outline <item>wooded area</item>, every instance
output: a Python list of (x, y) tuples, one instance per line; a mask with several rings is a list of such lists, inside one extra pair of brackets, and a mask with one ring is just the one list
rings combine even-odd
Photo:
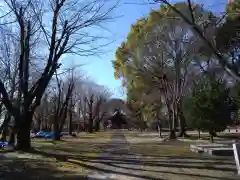
[(106, 37), (100, 36), (92, 30), (92, 35), (89, 30), (100, 26), (113, 18), (111, 14), (115, 8), (117, 3), (108, 3), (107, 7), (105, 1), (101, 2), (91, 1), (86, 2), (80, 1), (53, 0), (47, 2), (43, 0), (30, 0), (26, 1), (18, 0), (4, 0), (1, 4), (0, 24), (1, 42), (0, 40), (1, 77), (0, 82), (1, 104), (1, 111), (5, 117), (1, 127), (2, 135), (2, 140), (5, 140), (9, 125), (11, 124), (9, 134), (11, 144), (15, 144), (14, 139), (16, 134), (16, 149), (26, 150), (30, 148), (30, 131), (35, 122), (35, 130), (45, 129), (54, 131), (56, 140), (58, 139), (68, 116), (70, 123), (69, 133), (71, 134), (71, 123), (73, 116), (79, 115), (83, 119), (88, 118), (88, 131), (92, 133), (94, 126), (93, 122), (99, 122), (104, 114), (100, 113), (101, 104), (111, 96), (111, 92), (105, 87), (99, 85), (92, 81), (88, 78), (77, 73), (76, 67), (69, 68), (65, 70), (60, 69), (62, 62), (62, 57), (69, 53), (81, 56), (86, 56), (97, 55), (105, 44), (98, 43)]
[[(225, 130), (227, 126), (236, 125), (238, 121), (239, 107), (239, 47), (238, 20), (239, 0), (233, 1), (227, 5), (224, 15), (219, 15), (201, 5), (189, 1), (172, 4), (165, 0), (154, 0), (151, 2), (160, 4), (159, 9), (151, 11), (149, 15), (140, 19), (132, 26), (127, 38), (116, 51), (116, 59), (112, 62), (115, 70), (115, 78), (120, 79), (127, 93), (127, 100), (123, 103), (125, 114), (124, 118), (127, 123), (126, 128), (155, 129), (161, 131), (162, 127), (168, 127), (169, 135), (166, 139), (174, 139), (178, 137), (186, 137), (188, 128), (208, 132), (212, 138), (218, 132)], [(101, 86), (77, 71), (78, 66), (61, 70), (63, 56), (73, 54), (80, 56), (89, 56), (101, 53), (101, 48), (107, 44), (97, 43), (106, 37), (94, 35), (93, 27), (98, 27), (115, 18), (112, 14), (118, 3), (100, 2), (93, 1), (85, 2), (79, 1), (53, 0), (48, 2), (41, 0), (4, 0), (1, 5), (0, 24), (1, 75), (0, 84), (1, 102), (0, 106), (3, 118), (3, 122), (0, 128), (3, 142), (8, 136), (10, 144), (15, 145), (17, 149), (26, 150), (31, 147), (30, 130), (37, 132), (41, 130), (54, 132), (54, 140), (59, 140), (65, 126), (72, 135), (73, 129), (79, 131), (85, 130), (91, 133), (107, 126), (107, 121), (103, 121), (104, 117), (111, 118), (106, 107), (106, 103), (113, 93), (107, 87)], [(77, 118), (78, 124), (73, 123)]]
[[(232, 0), (224, 4), (224, 10), (211, 8), (199, 1), (186, 0), (182, 1), (152, 0), (119, 0), (0, 0), (0, 174), (0, 179), (82, 179), (127, 179), (151, 179), (155, 180), (166, 179), (178, 180), (195, 179), (229, 180), (240, 179), (236, 174), (236, 166), (240, 175), (239, 133), (240, 117), (240, 55), (239, 51), (240, 37), (239, 29), (240, 19), (240, 0)], [(105, 78), (106, 84), (101, 86), (103, 74), (93, 80), (94, 75), (89, 76), (81, 67), (97, 58), (108, 62), (105, 70), (99, 63), (88, 66), (98, 76), (98, 72), (109, 74), (113, 72), (112, 77), (121, 82), (122, 98), (117, 98), (112, 79)], [(128, 9), (129, 3), (138, 13), (131, 11), (123, 22), (117, 21)], [(137, 21), (130, 27), (128, 34), (125, 28), (129, 27), (133, 20)], [(107, 36), (107, 32), (113, 35), (116, 41)], [(109, 46), (114, 47), (111, 53), (107, 53)], [(144, 14), (138, 21), (139, 14)], [(122, 31), (115, 33), (110, 30)], [(114, 22), (113, 26), (107, 25)], [(142, 10), (139, 6), (145, 6)]]
[(239, 69), (239, 9), (240, 1), (236, 0), (230, 2), (226, 7), (226, 11), (222, 14), (216, 13), (207, 8), (203, 5), (194, 3), (190, 0), (180, 2), (173, 4), (166, 0), (153, 0), (152, 3), (159, 3), (160, 7), (158, 10), (152, 10), (149, 15), (140, 19), (132, 26), (127, 38), (116, 51), (116, 58), (113, 62), (116, 78), (121, 80), (127, 92), (127, 102), (138, 119), (144, 124), (154, 122), (160, 127), (162, 123), (167, 121), (169, 129), (169, 135), (167, 139), (171, 139), (187, 136), (186, 130), (189, 128), (209, 132), (212, 138), (218, 132), (225, 130), (227, 126), (235, 125), (238, 123), (239, 101), (239, 82), (240, 78)]

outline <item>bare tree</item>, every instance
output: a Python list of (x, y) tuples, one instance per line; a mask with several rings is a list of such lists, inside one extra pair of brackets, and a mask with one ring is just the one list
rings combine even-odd
[[(11, 29), (10, 28), (6, 28), (4, 29), (0, 29), (0, 33), (1, 43), (0, 47), (2, 56), (0, 57), (1, 75), (2, 79), (4, 82), (8, 92), (10, 101), (13, 102), (14, 100), (14, 94), (15, 94), (18, 87), (17, 80), (18, 67), (17, 64), (17, 59), (19, 55), (18, 42), (17, 42)], [(8, 129), (8, 125), (11, 119), (11, 114), (8, 112), (4, 111), (4, 115), (5, 115), (3, 123), (1, 125), (0, 129), (2, 136), (1, 135), (1, 140), (5, 141), (6, 139), (6, 134)]]
[[(91, 28), (100, 25), (110, 19), (109, 13), (115, 8), (115, 4), (110, 8), (105, 8), (105, 2), (91, 1), (57, 0), (51, 0), (47, 2), (43, 0), (31, 0), (27, 1), (15, 0), (4, 0), (5, 5), (9, 8), (9, 17), (14, 20), (18, 28), (19, 32), (20, 55), (18, 61), (18, 73), (19, 87), (18, 96), (19, 102), (15, 105), (12, 103), (4, 83), (0, 80), (0, 92), (2, 96), (2, 102), (14, 118), (16, 123), (17, 137), (16, 149), (26, 150), (30, 148), (30, 129), (32, 121), (32, 118), (36, 108), (40, 105), (43, 94), (54, 74), (61, 65), (59, 61), (64, 54), (69, 53), (73, 53), (81, 55), (91, 55), (96, 53), (97, 47), (91, 47), (91, 43), (96, 41), (101, 37), (88, 34)], [(29, 76), (30, 56), (32, 55), (31, 46), (36, 43), (36, 39), (40, 36), (46, 42), (47, 48), (45, 48), (48, 55), (44, 69), (36, 82), (30, 87), (29, 80)], [(51, 12), (44, 13), (50, 9)], [(50, 21), (50, 28), (48, 25)]]
[(84, 96), (85, 91), (83, 89), (83, 82), (79, 79), (77, 79), (75, 83), (75, 98), (76, 114), (77, 114), (79, 118), (78, 125), (78, 131), (79, 133), (81, 129), (86, 129), (82, 126), (84, 126), (84, 124), (86, 117), (86, 104), (84, 100), (85, 94)]
[(53, 98), (54, 109), (52, 110), (54, 111), (53, 116), (53, 124), (54, 140), (60, 140), (60, 135), (63, 129), (63, 127), (66, 121), (67, 115), (72, 97), (72, 95), (74, 88), (74, 81), (73, 76), (71, 79), (67, 79), (68, 81), (67, 88), (66, 90), (66, 85), (64, 88), (64, 84), (56, 75), (57, 83), (57, 91), (54, 97)]
[(50, 120), (53, 112), (51, 112), (51, 109), (53, 109), (53, 104), (51, 104), (50, 98), (53, 93), (54, 92), (51, 92), (47, 91), (43, 97), (41, 103), (41, 104), (36, 110), (34, 114), (34, 123), (33, 128), (34, 132), (43, 131), (47, 131), (52, 129), (50, 129), (51, 125), (51, 121)]
[(186, 3), (188, 7), (187, 13), (179, 10), (177, 7), (172, 4), (167, 0), (153, 0), (154, 2), (159, 3), (163, 3), (167, 5), (169, 7), (184, 20), (185, 24), (186, 23), (192, 28), (193, 32), (197, 34), (202, 41), (203, 42), (203, 46), (205, 46), (210, 50), (213, 55), (218, 61), (219, 63), (226, 72), (237, 81), (240, 82), (240, 73), (237, 66), (230, 63), (229, 62), (228, 58), (225, 57), (216, 46), (214, 36), (209, 35), (209, 29), (212, 29), (217, 26), (219, 22), (223, 19), (224, 19), (225, 15), (220, 20), (220, 21), (212, 21), (214, 20), (210, 18), (212, 17), (202, 17), (200, 22), (197, 20), (195, 15), (196, 11), (197, 8), (193, 7), (196, 5), (190, 0), (187, 0)]
[(87, 109), (88, 125), (88, 132), (92, 133), (94, 129), (94, 121), (95, 123), (95, 127), (98, 131), (99, 127), (99, 124), (103, 117), (105, 113), (103, 109), (101, 113), (101, 108), (102, 104), (106, 101), (111, 94), (106, 88), (102, 86), (102, 87), (93, 82), (89, 82), (91, 83), (88, 83), (87, 92), (84, 99), (87, 105)]
[(83, 126), (82, 128), (92, 133), (94, 129), (99, 131), (99, 126), (102, 120), (106, 113), (105, 114), (106, 109), (104, 105), (105, 105), (106, 100), (110, 98), (112, 94), (110, 90), (105, 87), (98, 84), (91, 80), (91, 79), (87, 78), (83, 79), (77, 79), (76, 82), (74, 96), (74, 103), (76, 111), (76, 115), (77, 113), (79, 117), (79, 129), (81, 125), (81, 122)]
[(102, 90), (96, 92), (95, 95), (95, 104), (93, 110), (94, 127), (95, 131), (99, 131), (100, 129), (100, 124), (105, 116), (106, 116), (107, 112), (107, 110), (105, 106), (104, 106), (107, 101), (112, 94), (107, 88), (103, 87)]

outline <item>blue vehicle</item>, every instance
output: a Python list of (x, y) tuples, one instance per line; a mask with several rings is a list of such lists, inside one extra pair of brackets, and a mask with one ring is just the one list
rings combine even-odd
[(6, 141), (2, 142), (4, 141), (0, 141), (0, 148), (4, 148), (4, 147), (8, 146), (8, 142)]
[[(54, 136), (54, 132), (48, 132), (40, 131), (37, 133), (36, 134), (34, 137), (35, 138), (39, 138), (52, 139)], [(61, 133), (60, 138), (62, 135)]]
[(45, 138), (46, 134), (47, 133), (49, 132), (40, 131), (37, 133), (36, 134), (34, 137), (35, 138)]

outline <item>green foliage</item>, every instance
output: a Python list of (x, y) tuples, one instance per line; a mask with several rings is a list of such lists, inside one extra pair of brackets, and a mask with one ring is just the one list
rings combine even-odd
[(199, 129), (205, 131), (211, 132), (213, 133), (223, 131), (231, 122), (230, 116), (231, 112), (229, 97), (229, 89), (226, 88), (222, 80), (208, 80), (197, 85), (191, 96), (187, 98), (184, 104), (184, 113), (187, 119), (187, 123), (189, 127)]
[(218, 28), (216, 38), (216, 42), (217, 48), (226, 53), (227, 52), (237, 46), (239, 46), (239, 42), (240, 37), (239, 33), (240, 25), (240, 0), (233, 0), (231, 3), (227, 4), (226, 9), (226, 13), (227, 13), (225, 21)]
[[(166, 5), (162, 4), (158, 10), (152, 10), (149, 15), (140, 19), (134, 24), (132, 25), (127, 38), (116, 51), (113, 66), (115, 70), (115, 77), (122, 80), (123, 84), (127, 90), (127, 98), (132, 109), (139, 118), (150, 119), (156, 118), (156, 114), (162, 106), (162, 102), (159, 102), (162, 96), (164, 84), (161, 77), (166, 77), (170, 87), (175, 80), (177, 78), (180, 85), (176, 85), (180, 89), (176, 95), (178, 99), (186, 83), (184, 78), (189, 65), (190, 66), (192, 58), (197, 54), (198, 43), (194, 33), (188, 38), (185, 37), (190, 34), (191, 28), (179, 16), (179, 15)], [(194, 7), (194, 16), (198, 19), (203, 19), (202, 15), (212, 16), (212, 13), (203, 9), (201, 5), (195, 4)], [(186, 15), (190, 20), (191, 16), (188, 5), (184, 2), (180, 2), (173, 5)], [(182, 47), (178, 49), (175, 47)], [(197, 45), (195, 49), (194, 45)], [(177, 42), (176, 44), (172, 42)]]
[(131, 106), (132, 113), (133, 111), (135, 115), (138, 119), (143, 119), (143, 116), (152, 112), (151, 104), (150, 104), (146, 102), (145, 103), (143, 99), (139, 97), (141, 95), (136, 92), (136, 89), (132, 89), (128, 91), (127, 95), (127, 99), (129, 106)]
[(232, 19), (227, 19), (224, 24), (223, 24), (218, 28), (216, 36), (216, 45), (217, 47), (220, 51), (225, 53), (231, 51), (234, 47), (238, 46), (240, 41), (239, 42), (240, 37), (239, 33), (240, 25), (240, 17), (238, 18)]
[(240, 0), (232, 0), (229, 4), (228, 3), (226, 7), (227, 17), (229, 19), (233, 19), (239, 16), (240, 14)]
[(232, 88), (231, 86), (230, 93), (231, 101), (232, 105), (231, 106), (233, 111), (237, 111), (237, 109), (240, 109), (240, 86), (239, 84), (235, 84)]

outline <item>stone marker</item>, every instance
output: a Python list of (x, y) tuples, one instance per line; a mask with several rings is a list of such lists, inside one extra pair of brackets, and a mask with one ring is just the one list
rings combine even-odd
[(210, 155), (223, 156), (230, 156), (232, 157), (234, 153), (233, 152), (233, 148), (231, 147), (219, 147), (215, 148), (210, 148), (206, 149), (205, 153), (206, 152), (210, 154)]
[(234, 157), (235, 159), (237, 169), (239, 176), (240, 174), (240, 144), (239, 143), (237, 144), (233, 144)]

